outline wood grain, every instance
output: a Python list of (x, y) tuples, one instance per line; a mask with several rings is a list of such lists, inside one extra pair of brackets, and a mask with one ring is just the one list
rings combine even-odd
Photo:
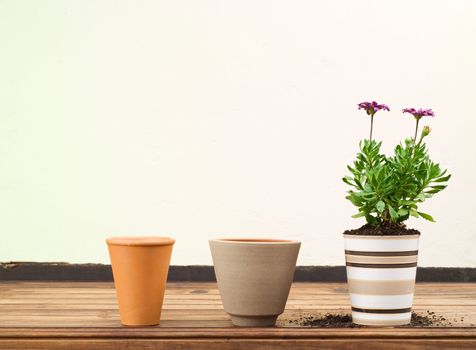
[(106, 282), (0, 282), (0, 349), (152, 349), (246, 349), (250, 348), (269, 349), (399, 349), (476, 349), (476, 284), (429, 283), (417, 284), (414, 306), (416, 312), (432, 311), (452, 321), (452, 327), (414, 328), (375, 328), (341, 329), (305, 328), (293, 326), (289, 321), (305, 315), (316, 315), (328, 312), (349, 312), (350, 307), (345, 283), (294, 283), (286, 309), (275, 328), (237, 328), (232, 326), (228, 316), (223, 310), (218, 290), (215, 283), (169, 283), (166, 292), (161, 325), (157, 327), (122, 327), (120, 323), (113, 284)]

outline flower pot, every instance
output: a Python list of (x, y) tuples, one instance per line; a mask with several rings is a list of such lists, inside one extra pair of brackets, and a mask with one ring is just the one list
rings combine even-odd
[(373, 236), (351, 235), (344, 234), (347, 278), (352, 310), (352, 319), (354, 323), (362, 325), (379, 326), (393, 326), (409, 324), (411, 318), (411, 310), (413, 299), (417, 264), (419, 235), (381, 236)]
[(234, 325), (248, 327), (273, 326), (278, 316), (283, 313), (293, 279), (296, 262), (300, 247), (300, 242), (284, 240), (250, 239), (217, 239), (209, 241), (218, 285), (225, 311), (229, 314)]
[(109, 251), (122, 324), (131, 326), (159, 325), (165, 288), (174, 239), (161, 237), (115, 237), (106, 240)]

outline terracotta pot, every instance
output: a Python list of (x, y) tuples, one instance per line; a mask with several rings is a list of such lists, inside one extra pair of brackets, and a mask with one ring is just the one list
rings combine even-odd
[(283, 240), (249, 239), (218, 239), (209, 241), (218, 285), (225, 311), (231, 316), (232, 323), (237, 326), (254, 327), (274, 325), (278, 316), (283, 313), (293, 279), (296, 262), (300, 247), (300, 242)]
[(110, 256), (120, 312), (121, 323), (129, 326), (143, 326), (159, 324), (172, 249), (175, 240), (171, 238), (159, 237), (114, 237), (106, 240)]
[(383, 236), (372, 236), (344, 235), (347, 277), (352, 310), (352, 318), (354, 323), (363, 325), (378, 326), (392, 326), (410, 324), (417, 265), (419, 235)]

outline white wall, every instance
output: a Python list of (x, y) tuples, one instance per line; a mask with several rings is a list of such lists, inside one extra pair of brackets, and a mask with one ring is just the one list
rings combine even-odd
[(113, 235), (171, 235), (177, 239), (172, 264), (211, 264), (207, 238), (233, 236), (282, 237), (303, 240), (299, 265), (343, 265), (342, 230), (360, 226), (363, 221), (349, 218), (356, 210), (344, 199), (346, 187), (340, 180), (356, 152), (358, 140), (367, 136), (369, 118), (355, 108), (357, 103), (371, 98), (390, 105), (392, 112), (377, 114), (375, 136), (384, 140), (386, 151), (414, 130), (412, 117), (400, 114), (401, 107), (432, 107), (438, 117), (423, 121), (434, 129), (428, 141), (432, 155), (454, 174), (450, 187), (421, 208), (435, 216), (437, 224), (413, 219), (408, 224), (423, 231), (420, 260), (422, 266), (476, 266), (476, 186), (474, 182), (476, 170), (476, 1), (355, 0), (263, 1), (179, 0), (157, 1), (55, 0), (27, 1), (9, 0), (0, 2), (0, 261), (108, 262), (104, 238)]

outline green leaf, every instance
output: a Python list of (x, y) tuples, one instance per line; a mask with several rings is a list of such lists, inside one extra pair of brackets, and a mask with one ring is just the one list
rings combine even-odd
[(398, 214), (392, 206), (388, 205), (389, 213), (392, 219), (394, 220), (398, 220), (399, 215)]
[(366, 216), (366, 213), (362, 212), (360, 212), (351, 216), (353, 217), (351, 218), (358, 218)]
[(374, 226), (379, 224), (381, 221), (381, 219), (375, 217), (369, 214), (365, 216), (368, 223)]
[(431, 216), (428, 214), (422, 212), (418, 212), (419, 215), (425, 219), (432, 222), (436, 222), (435, 221), (432, 216)]
[(440, 191), (446, 188), (448, 186), (444, 185), (438, 185), (436, 186), (429, 186), (432, 188)]
[(451, 177), (451, 175), (447, 175), (449, 176), (441, 177), (433, 181), (434, 182), (447, 182)]
[(380, 200), (380, 202), (379, 200), (376, 204), (376, 207), (378, 211), (378, 212), (382, 213), (383, 212), (385, 208), (385, 204), (384, 202)]
[(409, 212), (411, 216), (418, 218), (419, 216), (419, 212), (413, 209), (409, 209), (411, 210)]
[(397, 213), (398, 213), (399, 216), (404, 216), (408, 215), (408, 210), (403, 208), (402, 208), (400, 209), (399, 209)]
[(364, 187), (364, 191), (367, 193), (372, 194), (370, 193), (374, 193), (374, 192), (371, 185), (367, 184)]
[[(426, 191), (425, 194), (427, 194), (432, 195), (437, 193), (441, 191), (440, 189), (431, 189), (433, 190)], [(425, 196), (428, 198), (429, 198), (429, 196)]]
[[(416, 198), (417, 200), (421, 202), (425, 201), (426, 197), (424, 193), (420, 193)], [(428, 192), (431, 193), (431, 191)]]
[(353, 180), (351, 177), (348, 176), (344, 176), (346, 177), (342, 178), (342, 181), (351, 186), (355, 187), (355, 183), (354, 185)]

